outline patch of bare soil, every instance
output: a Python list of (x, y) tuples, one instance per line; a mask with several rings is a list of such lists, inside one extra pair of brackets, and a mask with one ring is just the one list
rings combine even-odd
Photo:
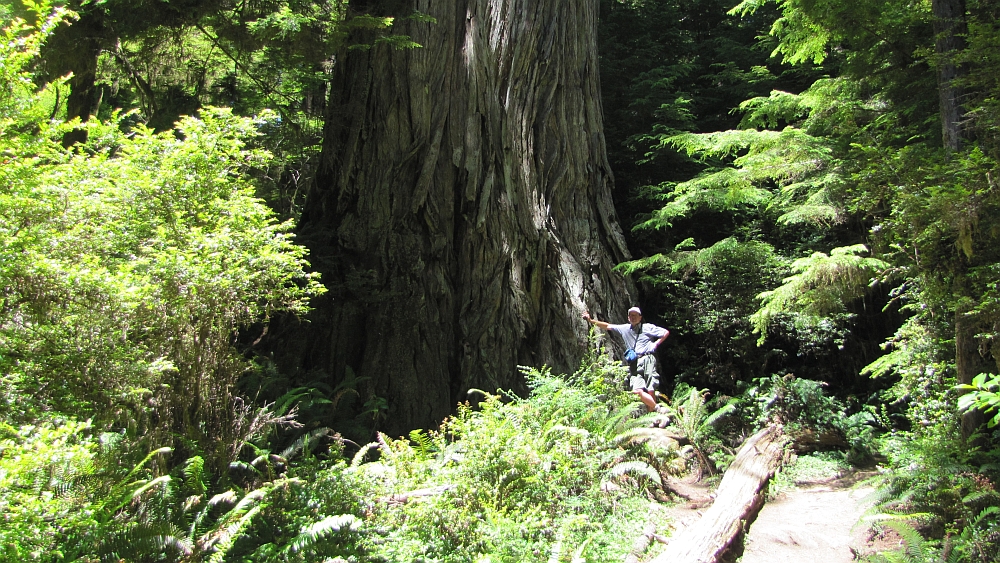
[(848, 563), (856, 560), (861, 555), (887, 547), (871, 536), (868, 526), (859, 522), (867, 508), (862, 501), (871, 492), (871, 488), (857, 485), (860, 476), (854, 475), (824, 482), (804, 484), (766, 503), (751, 526), (744, 542), (744, 550), (739, 563), (795, 563), (817, 561), (828, 563)]
[(675, 498), (675, 503), (664, 511), (671, 529), (671, 536), (675, 537), (682, 533), (684, 529), (699, 519), (704, 511), (714, 500), (714, 488), (705, 481), (696, 481), (692, 475), (684, 478), (671, 477), (665, 481), (664, 488)]

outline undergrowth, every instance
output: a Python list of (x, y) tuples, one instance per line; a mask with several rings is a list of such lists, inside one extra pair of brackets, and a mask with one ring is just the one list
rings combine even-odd
[(657, 488), (661, 476), (651, 463), (649, 452), (615, 438), (639, 423), (627, 394), (619, 390), (620, 368), (605, 362), (600, 369), (586, 368), (569, 377), (555, 376), (547, 370), (523, 369), (532, 392), (525, 400), (491, 393), (475, 408), (466, 403), (436, 431), (412, 433), (410, 439), (392, 440), (382, 435), (378, 443), (379, 461), (359, 465), (358, 470), (378, 479), (382, 501), (372, 504), (371, 529), (376, 532), (365, 541), (371, 560), (390, 561), (494, 562), (534, 560), (563, 561), (577, 560), (602, 561), (623, 559), (630, 543), (621, 539), (637, 537), (647, 522), (663, 522), (647, 492)]
[(201, 455), (177, 459), (171, 448), (161, 448), (137, 460), (128, 436), (95, 433), (88, 424), (64, 421), (17, 429), (5, 425), (0, 440), (0, 504), (6, 516), (0, 535), (0, 561), (226, 561), (250, 563), (324, 561), (414, 562), (621, 561), (647, 524), (667, 525), (658, 498), (664, 473), (678, 470), (676, 449), (653, 447), (635, 436), (651, 419), (637, 411), (638, 402), (623, 389), (624, 369), (595, 351), (572, 376), (555, 375), (546, 369), (522, 368), (532, 391), (526, 398), (484, 392), (478, 404), (465, 403), (437, 429), (394, 438), (382, 434), (373, 442), (345, 452), (347, 442), (323, 428), (310, 432), (280, 452), (267, 449), (265, 436), (249, 442), (225, 474), (212, 474)]

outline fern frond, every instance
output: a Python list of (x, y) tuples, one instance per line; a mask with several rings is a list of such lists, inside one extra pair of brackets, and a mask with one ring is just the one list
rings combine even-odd
[(646, 425), (643, 425), (630, 428), (616, 435), (612, 439), (612, 443), (618, 445), (634, 443), (637, 438), (647, 439), (648, 435)]
[(888, 523), (895, 522), (904, 522), (923, 519), (931, 519), (935, 516), (931, 513), (921, 512), (905, 512), (895, 513), (883, 512), (863, 517), (866, 522), (884, 522)]
[(251, 462), (250, 463), (243, 461), (238, 460), (231, 462), (229, 466), (230, 470), (238, 470), (243, 471), (250, 475), (256, 476), (260, 476), (261, 474), (260, 470)]
[[(162, 546), (165, 548), (171, 548), (184, 555), (189, 556), (193, 554), (194, 544), (187, 538), (183, 537), (178, 533), (173, 534), (162, 537)], [(179, 528), (176, 532), (180, 532)]]
[(738, 399), (732, 399), (722, 407), (709, 414), (701, 425), (702, 428), (707, 429), (713, 427), (719, 420), (735, 411)]
[(237, 503), (238, 499), (236, 492), (232, 490), (227, 491), (212, 496), (191, 522), (188, 532), (188, 537), (192, 538), (196, 537), (203, 524), (213, 508), (217, 506), (233, 506)]
[(979, 473), (1000, 472), (1000, 463), (988, 463), (981, 465), (979, 469)]
[(213, 547), (215, 551), (209, 559), (209, 563), (222, 563), (237, 539), (242, 536), (246, 529), (251, 524), (254, 517), (262, 510), (263, 506), (258, 505), (249, 510), (238, 519), (228, 526), (216, 533), (212, 541), (205, 545)]
[(662, 486), (662, 479), (657, 470), (644, 461), (633, 460), (617, 464), (608, 471), (605, 478), (607, 480), (629, 473), (648, 478), (659, 486)]
[(411, 430), (409, 434), (409, 439), (417, 445), (417, 450), (423, 458), (425, 458), (435, 451), (433, 442), (428, 434), (422, 429)]
[(266, 452), (258, 456), (251, 460), (249, 464), (253, 467), (258, 469), (262, 466), (266, 466), (267, 463), (270, 459), (269, 454)]
[(891, 520), (886, 524), (900, 535), (904, 544), (904, 551), (911, 561), (921, 562), (927, 561), (928, 543), (909, 523), (901, 520)]
[(310, 387), (298, 387), (290, 390), (276, 400), (273, 406), (273, 411), (277, 416), (281, 416), (287, 414), (301, 398), (310, 396), (314, 389)]
[(644, 408), (640, 403), (629, 403), (627, 406), (614, 410), (605, 418), (600, 426), (601, 435), (608, 439), (614, 441), (618, 433), (624, 428), (628, 426), (627, 421), (636, 420), (633, 416), (640, 408)]
[(586, 549), (589, 545), (595, 538), (596, 534), (592, 534), (576, 549), (571, 560), (571, 563), (587, 563), (587, 559), (584, 555)]
[(325, 427), (321, 427), (308, 432), (301, 436), (287, 448), (282, 451), (279, 455), (286, 460), (290, 459), (301, 452), (310, 448), (312, 444), (321, 438), (332, 434), (332, 429)]
[(259, 488), (248, 493), (241, 499), (235, 505), (226, 515), (223, 519), (229, 520), (235, 517), (239, 517), (245, 513), (252, 506), (258, 503), (264, 499), (270, 491), (270, 488)]
[(546, 436), (552, 433), (561, 433), (579, 438), (584, 439), (590, 436), (590, 432), (585, 429), (577, 427), (559, 424), (556, 424), (547, 429), (544, 433)]
[(982, 491), (975, 491), (963, 497), (962, 502), (967, 505), (974, 504), (983, 500), (986, 499), (1000, 500), (1000, 493), (992, 490), (984, 490)]
[(701, 434), (709, 427), (703, 424), (706, 417), (705, 400), (706, 391), (699, 390), (694, 387), (679, 386), (675, 391), (675, 397), (680, 396), (681, 400), (675, 399), (673, 405), (668, 405), (667, 409), (675, 419), (675, 424), (685, 436), (695, 443), (699, 441)]
[[(217, 520), (213, 528), (201, 536), (197, 543), (205, 552), (214, 551), (209, 561), (215, 563), (221, 563), (234, 544), (250, 525), (253, 519), (267, 504), (263, 502), (274, 487), (276, 483), (270, 483), (264, 487), (252, 491), (243, 496), (231, 509)], [(216, 495), (213, 500), (223, 495), (227, 500), (235, 497), (235, 492), (230, 491), (221, 495)]]
[(900, 491), (894, 482), (889, 482), (875, 488), (871, 493), (866, 495), (861, 499), (860, 503), (870, 505), (876, 509), (885, 504), (899, 495)]
[(560, 563), (562, 557), (564, 537), (564, 532), (561, 527), (557, 532), (553, 543), (549, 551), (549, 557), (546, 563)]
[(365, 456), (367, 455), (370, 450), (378, 448), (379, 446), (378, 442), (370, 442), (360, 448), (358, 452), (353, 456), (351, 463), (351, 468), (356, 468), (361, 465), (364, 461)]
[(203, 494), (207, 492), (207, 486), (205, 483), (205, 475), (204, 471), (205, 463), (204, 459), (200, 456), (193, 456), (184, 462), (183, 470), (183, 474), (185, 478), (184, 484), (187, 489), (197, 494)]
[(135, 560), (144, 560), (169, 550), (174, 550), (186, 556), (193, 554), (194, 546), (184, 537), (182, 531), (172, 524), (166, 523), (132, 522), (117, 530), (102, 539), (99, 549), (101, 553), (114, 559)]
[(361, 529), (362, 521), (354, 515), (348, 514), (329, 516), (302, 529), (298, 535), (292, 540), (287, 549), (292, 553), (296, 553), (315, 544), (320, 540), (332, 534), (342, 531), (356, 532)]
[(165, 486), (171, 482), (172, 478), (168, 475), (163, 475), (147, 482), (138, 482), (142, 483), (138, 488), (134, 490), (131, 496), (134, 500), (138, 498), (148, 491), (159, 486)]
[(981, 511), (969, 524), (972, 528), (978, 526), (980, 522), (986, 519), (990, 516), (996, 514), (1000, 514), (1000, 507), (996, 506), (989, 506)]
[(173, 449), (169, 447), (162, 447), (149, 453), (145, 458), (133, 467), (130, 471), (121, 481), (123, 482), (127, 481), (139, 471), (151, 460), (158, 455), (167, 454), (171, 453)]
[(214, 495), (208, 502), (208, 506), (211, 507), (224, 504), (231, 505), (235, 505), (238, 499), (236, 492), (232, 490), (228, 490), (228, 491)]

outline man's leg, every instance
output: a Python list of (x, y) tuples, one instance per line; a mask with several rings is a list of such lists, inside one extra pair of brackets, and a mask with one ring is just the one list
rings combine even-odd
[(639, 388), (633, 387), (633, 392), (637, 394), (649, 412), (656, 411), (657, 403), (655, 396), (655, 390), (658, 384), (658, 374), (656, 370), (656, 361), (655, 356), (648, 355), (639, 358), (637, 365), (638, 377), (643, 380), (643, 385)]
[(632, 392), (637, 394), (650, 413), (656, 410), (656, 401), (650, 390), (642, 389), (637, 389)]

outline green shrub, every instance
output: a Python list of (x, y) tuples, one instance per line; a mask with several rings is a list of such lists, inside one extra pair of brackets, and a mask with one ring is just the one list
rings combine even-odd
[[(51, 88), (38, 88), (32, 71), (40, 44), (66, 14), (58, 10), (49, 18), (46, 2), (27, 5), (37, 12), (38, 29), (16, 19), (0, 31), (0, 72), (5, 84), (0, 96), (0, 220), (0, 392), (0, 417), (28, 422), (44, 411), (91, 417), (99, 425), (115, 423), (150, 437), (149, 447), (195, 444), (211, 466), (226, 468), (254, 427), (254, 410), (232, 392), (236, 381), (249, 365), (233, 346), (235, 332), (278, 311), (305, 312), (309, 298), (324, 291), (314, 274), (306, 273), (305, 249), (291, 241), (291, 223), (277, 223), (275, 216), (255, 195), (247, 173), (252, 166), (266, 163), (271, 155), (246, 146), (270, 117), (242, 118), (225, 109), (205, 108), (198, 117), (184, 117), (171, 130), (157, 133), (120, 115), (108, 122), (64, 123), (51, 119)], [(63, 134), (74, 128), (86, 128), (88, 140), (69, 149), (62, 147)]]
[(748, 391), (746, 395), (749, 399), (756, 399), (758, 424), (774, 419), (791, 427), (834, 428), (845, 417), (845, 407), (835, 399), (825, 394), (823, 383), (788, 375), (783, 376), (773, 375), (769, 378), (763, 378), (756, 381), (756, 386)]
[(15, 429), (4, 423), (0, 423), (0, 535), (0, 561), (14, 563), (25, 561), (50, 561), (59, 559), (63, 551), (64, 530), (88, 525), (91, 500), (82, 496), (75, 484), (94, 473), (94, 460), (98, 447), (90, 423), (67, 420), (53, 420)]
[(1000, 376), (986, 373), (974, 377), (972, 383), (968, 385), (958, 385), (956, 388), (967, 392), (958, 398), (959, 409), (963, 412), (977, 409), (981, 410), (984, 414), (991, 415), (988, 421), (988, 426), (992, 428), (1000, 424), (1000, 388)]

